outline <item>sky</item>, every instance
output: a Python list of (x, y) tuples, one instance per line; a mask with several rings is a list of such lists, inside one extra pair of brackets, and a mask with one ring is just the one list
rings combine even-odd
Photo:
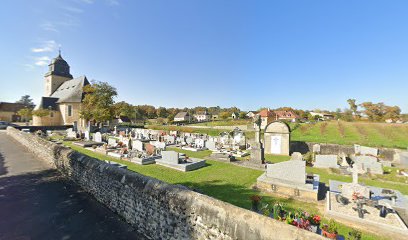
[(44, 91), (44, 75), (52, 58), (56, 57), (60, 46), (63, 58), (69, 63), (73, 77), (84, 75), (90, 80), (107, 82), (118, 89), (117, 101), (124, 101), (136, 105), (145, 104), (168, 107), (220, 106), (225, 107), (235, 106), (245, 110), (255, 110), (261, 107), (275, 108), (285, 106), (306, 110), (321, 109), (333, 110), (347, 107), (347, 99), (356, 98), (358, 103), (369, 101), (401, 106), (403, 112), (408, 113), (408, 1), (344, 0), (287, 0), (283, 1), (197, 0), (39, 0), (34, 1), (3, 0), (0, 9), (0, 101), (13, 102), (28, 93), (37, 104)]

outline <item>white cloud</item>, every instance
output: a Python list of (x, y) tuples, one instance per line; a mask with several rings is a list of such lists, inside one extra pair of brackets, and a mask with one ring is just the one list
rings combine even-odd
[(66, 6), (61, 8), (64, 9), (72, 13), (76, 13), (80, 14), (78, 13), (83, 13), (83, 10), (79, 8)]
[(57, 43), (53, 40), (49, 40), (51, 41), (45, 41), (42, 45), (41, 47), (36, 48), (32, 48), (31, 51), (35, 53), (46, 52), (52, 52), (56, 50), (57, 48)]
[(40, 27), (44, 30), (46, 31), (59, 32), (56, 27), (55, 24), (54, 24), (50, 22), (46, 22), (40, 25)]
[(37, 66), (45, 66), (49, 64), (50, 60), (51, 59), (47, 56), (44, 56), (40, 57), (33, 58), (35, 59), (35, 63), (33, 63)]

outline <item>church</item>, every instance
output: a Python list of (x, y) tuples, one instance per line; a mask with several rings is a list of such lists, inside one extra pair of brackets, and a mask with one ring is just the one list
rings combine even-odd
[(49, 71), (44, 75), (45, 85), (45, 90), (44, 95), (35, 109), (44, 109), (49, 110), (49, 114), (45, 116), (33, 116), (33, 126), (49, 126), (70, 125), (74, 125), (80, 128), (84, 128), (86, 125), (86, 121), (80, 118), (80, 110), (84, 95), (83, 87), (90, 84), (86, 77), (82, 76), (75, 78), (70, 74), (70, 67), (66, 61), (62, 57), (59, 51), (59, 55), (50, 62), (49, 67)]

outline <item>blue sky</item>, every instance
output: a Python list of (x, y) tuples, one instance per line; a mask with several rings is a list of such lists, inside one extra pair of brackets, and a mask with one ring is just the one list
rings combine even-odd
[(63, 56), (71, 66), (71, 73), (75, 76), (86, 75), (90, 80), (105, 81), (116, 87), (119, 93), (117, 101), (124, 100), (135, 105), (144, 104), (169, 107), (214, 106), (236, 106), (245, 110), (272, 107), (288, 106), (305, 109), (332, 109), (347, 107), (347, 98), (356, 98), (358, 102), (371, 101), (400, 106), (404, 112), (408, 112), (408, 1), (326, 1), (308, 0), (300, 1), (177, 0), (151, 0), (147, 1), (119, 0), (38, 0), (34, 1), (4, 0), (0, 9), (0, 27), (2, 31), (0, 45), (0, 70), (1, 88), (0, 101), (16, 101), (21, 95), (30, 94), (37, 102), (44, 89), (43, 76), (48, 69), (47, 65), (61, 47)]

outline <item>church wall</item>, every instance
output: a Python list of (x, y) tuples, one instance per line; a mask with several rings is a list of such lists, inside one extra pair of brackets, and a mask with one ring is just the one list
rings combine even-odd
[[(64, 125), (73, 125), (75, 120), (76, 121), (77, 121), (79, 125), (80, 121), (80, 111), (81, 103), (62, 103), (59, 105)], [(71, 116), (68, 116), (68, 106), (71, 105), (72, 107), (72, 112)]]
[(43, 117), (35, 116), (33, 116), (33, 126), (55, 126), (64, 125), (63, 122), (63, 120), (60, 112), (58, 111), (52, 111), (53, 113), (53, 117), (49, 116), (52, 114)]

